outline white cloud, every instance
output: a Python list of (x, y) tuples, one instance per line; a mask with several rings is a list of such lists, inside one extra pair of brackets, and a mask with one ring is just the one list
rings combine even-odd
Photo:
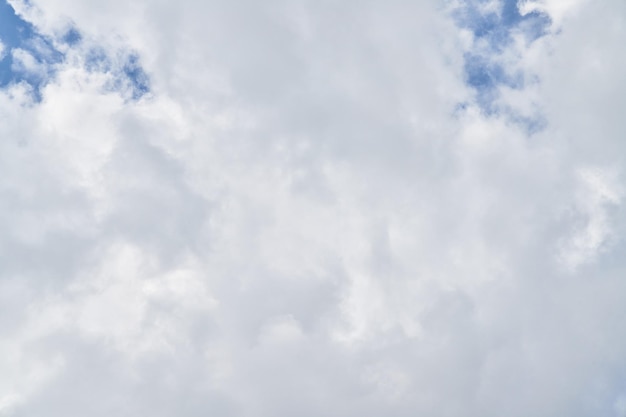
[(25, 50), (20, 48), (15, 48), (11, 51), (13, 60), (11, 68), (15, 72), (24, 73), (29, 76), (33, 76), (39, 79), (43, 79), (47, 76), (46, 66), (38, 61), (32, 54)]
[[(84, 34), (43, 89), (41, 103), (32, 102), (23, 83), (0, 92), (0, 146), (0, 307), (0, 415), (130, 415), (345, 416), (416, 415), (449, 416), (619, 415), (622, 410), (626, 341), (622, 329), (624, 282), (623, 132), (626, 62), (620, 52), (626, 37), (622, 2), (614, 0), (599, 6), (584, 1), (568, 9), (561, 29), (528, 45), (521, 37), (499, 58), (507, 70), (521, 70), (530, 81), (523, 89), (503, 89), (498, 101), (515, 115), (545, 117), (546, 129), (530, 135), (508, 115), (484, 115), (464, 83), (463, 55), (474, 43), (435, 2), (215, 2), (115, 1), (35, 0), (11, 3), (43, 32), (57, 37), (71, 21)], [(151, 82), (151, 93), (135, 101), (119, 78), (125, 55), (136, 51)], [(88, 69), (89, 54), (97, 44), (112, 59), (109, 68)], [(556, 20), (565, 15), (564, 2), (540, 3)]]
[(593, 169), (587, 168), (580, 171), (581, 190), (579, 192), (579, 199), (574, 210), (574, 215), (583, 217), (579, 222), (583, 223), (573, 231), (572, 235), (566, 242), (562, 250), (562, 257), (567, 267), (574, 269), (580, 265), (595, 259), (599, 252), (604, 249), (611, 239), (620, 236), (612, 236), (615, 230), (615, 219), (611, 219), (610, 209), (620, 207), (623, 193), (618, 180), (618, 175), (601, 169)]
[(526, 15), (532, 12), (536, 12), (547, 13), (551, 18), (555, 24), (560, 25), (564, 18), (581, 11), (579, 10), (586, 5), (584, 4), (590, 2), (587, 0), (518, 0), (518, 6), (521, 14)]

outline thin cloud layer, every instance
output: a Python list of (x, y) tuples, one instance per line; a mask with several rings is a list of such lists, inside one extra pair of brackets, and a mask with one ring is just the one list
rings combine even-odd
[(626, 411), (625, 265), (624, 150), (626, 79), (626, 10), (623, 1), (443, 2), (286, 2), (117, 1), (11, 0), (18, 17), (60, 54), (52, 65), (2, 37), (3, 55), (23, 63), (22, 74), (37, 61), (46, 75), (36, 95), (30, 79), (13, 76), (0, 90), (0, 221), (0, 416), (136, 415), (305, 416), (623, 416)]

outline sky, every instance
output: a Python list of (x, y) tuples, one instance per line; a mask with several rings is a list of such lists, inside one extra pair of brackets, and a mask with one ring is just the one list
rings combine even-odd
[(419, 416), (446, 417), (626, 417), (626, 73), (626, 3), (622, 0), (422, 0), (416, 1), (252, 0), (0, 0), (0, 417), (135, 416), (340, 417)]

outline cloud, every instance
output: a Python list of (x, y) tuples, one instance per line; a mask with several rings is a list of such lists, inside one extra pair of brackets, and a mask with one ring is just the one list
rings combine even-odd
[[(37, 100), (28, 81), (8, 83), (0, 93), (0, 179), (0, 370), (0, 415), (90, 415), (377, 416), (384, 415), (483, 416), (617, 416), (624, 411), (626, 340), (623, 336), (624, 240), (623, 106), (625, 83), (623, 2), (524, 2), (472, 2), (460, 15), (458, 5), (433, 2), (313, 2), (139, 1), (131, 3), (63, 0), (13, 1), (11, 6), (61, 55), (57, 61), (38, 61), (32, 50), (13, 49), (25, 69), (39, 68), (46, 75)], [(490, 72), (490, 83), (472, 81), (473, 70)], [(536, 22), (542, 27), (541, 36), (529, 36)]]

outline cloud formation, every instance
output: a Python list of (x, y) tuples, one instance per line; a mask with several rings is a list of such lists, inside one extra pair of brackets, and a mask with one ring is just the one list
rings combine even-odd
[(353, 2), (317, 1), (143, 1), (10, 0), (10, 5), (33, 33), (20, 44), (1, 37), (5, 59), (12, 58), (0, 95), (0, 261), (0, 416), (136, 415), (303, 416), (623, 416), (626, 411), (626, 291), (624, 178), (626, 85), (626, 5), (622, 0), (590, 1)]

